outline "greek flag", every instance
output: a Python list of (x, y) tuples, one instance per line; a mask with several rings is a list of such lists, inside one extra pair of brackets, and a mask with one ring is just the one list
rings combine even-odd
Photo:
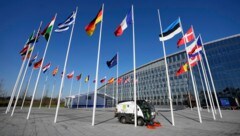
[(73, 12), (65, 21), (59, 24), (58, 25), (58, 29), (55, 30), (55, 32), (61, 32), (65, 31), (69, 29), (69, 26), (73, 24), (75, 20), (75, 13)]

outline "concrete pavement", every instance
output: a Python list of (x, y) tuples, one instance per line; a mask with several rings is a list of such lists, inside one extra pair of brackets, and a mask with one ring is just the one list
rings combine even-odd
[(135, 128), (133, 124), (122, 124), (118, 122), (117, 118), (114, 118), (114, 109), (97, 109), (96, 114), (96, 120), (94, 128), (91, 126), (92, 116), (92, 109), (74, 109), (60, 108), (59, 112), (58, 121), (55, 125), (53, 122), (55, 113), (55, 108), (50, 109), (46, 108), (33, 108), (31, 115), (29, 120), (26, 120), (28, 109), (24, 108), (22, 111), (18, 106), (15, 111), (15, 113), (12, 118), (8, 112), (8, 114), (4, 114), (5, 108), (0, 108), (0, 135), (3, 136), (159, 136), (157, 135), (166, 136), (226, 136), (240, 136), (240, 110), (236, 111), (226, 110), (222, 111), (223, 117), (221, 120), (218, 114), (216, 119), (218, 120), (214, 121), (211, 113), (209, 113), (205, 110), (201, 111), (202, 115), (203, 122), (201, 125), (199, 122), (197, 113), (196, 109), (192, 111), (188, 109), (174, 111), (175, 122), (175, 126), (171, 126), (171, 120), (170, 111), (166, 110), (157, 109), (158, 113), (156, 120), (161, 121), (162, 127), (151, 130), (145, 127), (139, 127)]

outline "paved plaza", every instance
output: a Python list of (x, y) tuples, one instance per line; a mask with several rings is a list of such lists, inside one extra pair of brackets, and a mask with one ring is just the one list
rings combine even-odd
[(10, 113), (6, 114), (4, 113), (6, 108), (0, 108), (0, 135), (3, 136), (208, 136), (240, 136), (240, 110), (222, 110), (223, 117), (221, 120), (218, 114), (216, 119), (218, 120), (214, 121), (211, 113), (209, 113), (205, 110), (201, 111), (202, 115), (203, 123), (201, 124), (199, 123), (196, 109), (191, 110), (187, 109), (174, 111), (175, 121), (175, 126), (170, 125), (171, 118), (170, 111), (157, 108), (158, 114), (156, 120), (160, 121), (163, 126), (155, 129), (149, 129), (144, 126), (135, 128), (133, 124), (122, 124), (118, 122), (117, 118), (114, 118), (114, 109), (97, 109), (96, 114), (96, 120), (94, 128), (91, 126), (92, 116), (92, 109), (73, 109), (61, 108), (59, 111), (58, 121), (55, 125), (53, 122), (55, 113), (55, 109), (41, 108), (43, 109), (33, 108), (33, 109), (29, 120), (26, 120), (28, 109), (26, 108), (22, 110), (18, 106), (15, 113), (11, 118)]

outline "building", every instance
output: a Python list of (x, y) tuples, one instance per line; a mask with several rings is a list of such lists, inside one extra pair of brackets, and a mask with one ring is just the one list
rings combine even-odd
[[(77, 104), (78, 102), (78, 107), (81, 108), (89, 107), (93, 107), (94, 94), (93, 92), (91, 93), (88, 94), (90, 95), (84, 94), (79, 95), (81, 96), (77, 95), (69, 96), (65, 97), (65, 102), (64, 106), (70, 108), (77, 108)], [(115, 101), (110, 97), (106, 95), (105, 98), (103, 94), (99, 94), (98, 92), (97, 97), (97, 103), (96, 107), (104, 107), (104, 104), (106, 108), (107, 107), (112, 107), (114, 105)], [(106, 104), (107, 105), (105, 105), (104, 101), (105, 99)]]
[[(240, 97), (240, 34), (205, 43), (204, 45), (208, 59), (211, 70), (217, 93), (219, 97), (224, 98), (223, 100), (226, 104), (226, 98), (229, 97), (233, 98), (237, 101)], [(167, 84), (166, 73), (165, 69), (164, 58), (160, 58), (137, 68), (136, 70), (137, 86), (137, 99), (143, 100), (149, 100), (152, 104), (157, 105), (169, 105), (168, 93)], [(185, 73), (179, 76), (175, 75), (177, 70), (188, 60), (184, 49), (176, 53), (168, 55), (167, 59), (171, 89), (172, 93), (173, 105), (188, 105), (189, 99), (194, 102), (195, 98), (194, 97), (193, 89), (191, 79), (190, 72)], [(133, 71), (130, 71), (118, 77), (122, 79), (122, 82), (118, 84), (118, 100), (128, 100), (133, 99)], [(97, 90), (101, 94), (105, 94), (106, 90), (106, 95), (111, 97), (115, 99), (116, 95), (116, 78), (114, 84), (107, 84), (102, 86)], [(203, 94), (203, 89), (201, 85), (200, 78), (196, 65), (193, 69), (193, 73), (195, 77), (197, 85), (198, 93), (200, 97), (201, 105), (204, 105), (205, 100)], [(220, 104), (223, 105), (222, 100), (220, 100)]]

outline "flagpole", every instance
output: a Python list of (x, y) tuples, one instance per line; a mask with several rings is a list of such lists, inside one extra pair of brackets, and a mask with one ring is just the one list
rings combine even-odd
[(46, 76), (44, 85), (41, 99), (39, 107), (40, 110), (41, 107), (43, 98), (45, 93), (46, 85), (48, 78), (48, 73)]
[(118, 73), (119, 59), (119, 53), (117, 51), (117, 74), (116, 87), (116, 104), (118, 104)]
[(200, 111), (202, 111), (201, 105), (200, 101), (199, 92), (197, 85), (195, 76), (193, 75), (195, 86), (196, 84), (196, 88), (197, 98), (199, 105)]
[(205, 68), (204, 67), (204, 63), (203, 65), (202, 58), (200, 61), (203, 72), (204, 80), (206, 85), (208, 96), (211, 109), (214, 121), (215, 120), (216, 120), (213, 108), (213, 105), (212, 100), (210, 96), (210, 89), (208, 85), (209, 85), (207, 81), (207, 77)]
[[(5, 112), (6, 115), (9, 111), (11, 107), (13, 100), (13, 99), (15, 95), (16, 90), (21, 76), (22, 74), (23, 68), (25, 64), (27, 56), (28, 55), (26, 55), (23, 61), (18, 74), (17, 79), (14, 86), (11, 96), (10, 100), (9, 101), (8, 106)], [(30, 48), (28, 45), (28, 50)], [(28, 40), (26, 43), (27, 45)]]
[[(199, 106), (199, 102), (197, 96), (198, 98), (197, 94), (196, 83), (195, 85), (193, 74), (192, 68), (190, 64), (189, 63), (190, 58), (189, 57), (187, 50), (186, 40), (187, 39), (183, 38), (184, 39), (184, 43), (187, 57), (188, 61), (188, 63), (190, 71), (191, 78), (192, 80), (193, 88), (195, 96), (196, 103), (198, 112), (199, 120), (200, 123), (202, 123), (202, 120)], [(180, 25), (182, 29), (182, 36), (184, 37), (183, 29), (182, 26), (181, 21), (179, 16), (180, 24)]]
[(214, 113), (216, 113), (216, 111), (213, 98), (212, 95), (212, 93), (209, 80), (208, 79), (206, 68), (206, 67), (203, 61), (202, 65), (203, 67), (201, 68), (205, 71), (206, 77), (206, 79), (205, 79), (207, 83), (206, 85), (208, 89), (210, 97), (209, 98), (211, 99), (210, 103), (211, 101), (212, 105)]
[[(200, 63), (197, 64), (198, 71), (200, 76), (201, 84), (203, 88), (204, 98), (205, 98), (205, 101), (207, 106), (207, 110), (208, 110), (208, 112), (210, 112), (208, 103), (205, 91), (207, 91), (205, 90), (205, 87), (203, 83), (203, 80), (202, 80), (202, 75), (200, 71), (200, 68), (199, 68)], [(198, 65), (199, 64), (199, 65)]]
[[(71, 97), (71, 93), (73, 84), (73, 76), (71, 82), (71, 83), (69, 96)], [(71, 103), (71, 109), (72, 107), (72, 101)], [(71, 98), (70, 99), (71, 101)]]
[[(221, 119), (222, 117), (222, 115), (218, 100), (216, 92), (215, 84), (214, 84), (212, 76), (210, 67), (208, 62), (208, 58), (207, 58), (205, 50), (204, 45), (203, 46), (203, 51), (205, 58), (206, 63), (208, 68), (209, 75), (211, 80), (212, 85), (215, 97), (219, 112)], [(202, 38), (200, 36), (201, 40), (202, 43), (203, 45)]]
[[(123, 96), (122, 91), (123, 85), (121, 80), (121, 102), (122, 100), (122, 94)], [(123, 78), (120, 79), (123, 80)]]
[[(51, 39), (52, 29), (51, 30), (48, 41), (47, 42), (43, 56), (41, 65), (39, 69), (38, 75), (36, 81), (33, 93), (30, 105), (27, 117), (27, 119), (29, 119), (30, 113), (32, 108), (33, 102), (35, 95), (39, 80), (42, 68), (46, 54), (48, 47), (50, 39)], [(56, 19), (57, 15), (56, 13), (54, 18)], [(54, 22), (52, 27), (54, 27), (55, 21)], [(40, 32), (40, 29), (39, 30)]]
[(81, 85), (81, 78), (80, 80), (79, 87), (78, 96), (77, 109), (79, 108), (78, 104), (79, 106), (79, 101), (80, 97), (79, 99), (80, 95)]
[(86, 104), (86, 108), (88, 108), (88, 98), (90, 87), (90, 82), (88, 80), (88, 86), (87, 99)]
[(98, 78), (99, 62), (100, 54), (101, 44), (102, 28), (103, 22), (104, 8), (104, 4), (102, 4), (102, 19), (100, 27), (99, 41), (98, 46), (98, 51), (97, 60), (96, 73), (95, 78), (96, 84), (95, 82), (94, 97), (93, 109), (92, 120), (92, 126), (96, 125), (95, 124), (95, 115), (96, 105), (97, 99), (96, 101), (97, 97), (97, 88), (98, 84), (97, 80), (98, 82)]
[[(106, 107), (106, 89), (107, 83), (106, 81), (104, 88), (104, 111)], [(107, 77), (106, 78), (107, 80)]]
[[(28, 69), (28, 65), (30, 61), (31, 55), (32, 57), (32, 52), (34, 51), (34, 47), (36, 46), (32, 45), (33, 50), (32, 48), (31, 54), (29, 51), (31, 48), (30, 44), (27, 51), (27, 52), (24, 58), (25, 59), (27, 59), (29, 52), (30, 54), (30, 58), (28, 60), (26, 66), (25, 64), (25, 68), (21, 82), (18, 90), (17, 96), (15, 100), (14, 106), (12, 111), (11, 116), (13, 116), (15, 110), (19, 97), (22, 87), (26, 74), (26, 73)], [(34, 42), (36, 42), (36, 39), (38, 38), (36, 38)]]
[[(26, 89), (22, 103), (21, 109), (21, 111), (24, 105), (25, 101), (25, 100), (28, 90), (32, 76), (34, 69), (33, 67), (31, 71), (31, 72), (27, 85)], [(33, 64), (36, 60), (36, 59), (32, 62)], [(37, 57), (38, 55), (40, 53), (37, 53)], [(29, 63), (28, 64), (29, 66)]]
[[(69, 41), (66, 55), (65, 60), (63, 72), (63, 75), (65, 75), (67, 62), (68, 61), (68, 57), (71, 44), (72, 37), (75, 24), (77, 14), (78, 8), (77, 6), (76, 9), (75, 18), (73, 23), (71, 32)], [(64, 81), (65, 77), (63, 76), (61, 80), (61, 82), (60, 86), (58, 99), (57, 104), (55, 116), (54, 121), (55, 124), (57, 121), (58, 112), (60, 105), (60, 101), (62, 93)]]
[[(171, 114), (172, 122), (172, 126), (175, 126), (175, 124), (173, 112), (172, 97), (170, 83), (169, 79), (168, 66), (166, 56), (165, 46), (164, 41), (162, 41), (164, 56), (165, 65), (166, 71), (167, 80), (168, 88), (169, 98), (170, 106)], [(160, 12), (158, 8), (158, 15), (159, 19), (160, 29), (161, 35), (162, 33), (162, 27), (161, 23)], [(163, 38), (163, 35), (162, 36)]]
[(114, 107), (114, 97), (115, 99), (114, 94), (114, 86), (115, 88), (114, 84), (114, 80), (112, 86), (113, 86), (112, 97), (112, 107)]
[(51, 108), (51, 104), (53, 95), (55, 88), (56, 78), (54, 76), (54, 81), (52, 91), (50, 100), (49, 105), (49, 110)]
[(34, 69), (32, 68), (31, 72), (27, 85), (26, 89), (22, 103), (21, 109), (21, 111), (24, 105), (25, 100), (28, 90), (30, 83), (33, 72)]
[(135, 24), (134, 19), (134, 13), (133, 4), (132, 7), (132, 22), (133, 20), (132, 24), (133, 40), (133, 73), (134, 81), (133, 79), (134, 85), (134, 113), (135, 111), (134, 115), (135, 113), (134, 117), (135, 127), (137, 127), (137, 106), (136, 91), (136, 82), (135, 84), (136, 80), (136, 60), (135, 55), (136, 57), (135, 52), (135, 37), (134, 22)]

